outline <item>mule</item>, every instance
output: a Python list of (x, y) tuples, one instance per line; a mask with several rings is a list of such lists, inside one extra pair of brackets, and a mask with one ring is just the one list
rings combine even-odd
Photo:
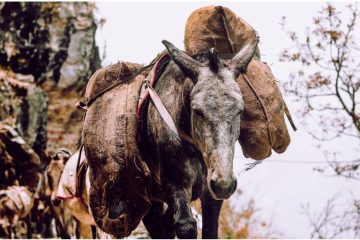
[[(76, 222), (76, 227), (75, 232), (76, 238), (80, 238), (89, 239), (97, 237), (104, 238), (110, 238), (107, 234), (96, 228), (95, 222), (89, 210), (89, 191), (90, 183), (87, 169), (84, 168), (84, 174), (80, 174), (78, 185), (81, 185), (80, 189), (79, 196), (75, 196), (76, 189), (72, 189), (75, 184), (76, 167), (78, 163), (79, 159), (80, 150), (68, 157), (64, 163), (63, 158), (53, 158), (50, 163), (46, 171), (46, 174), (51, 184), (51, 200), (54, 206), (60, 206), (67, 215), (68, 218), (73, 218)], [(81, 162), (86, 161), (84, 151), (81, 151)], [(66, 195), (68, 196), (59, 198), (59, 188), (61, 188), (61, 195)], [(68, 171), (66, 174), (64, 170)]]
[(191, 57), (168, 42), (163, 41), (172, 60), (157, 81), (154, 88), (173, 119), (178, 130), (191, 137), (192, 143), (185, 141), (173, 132), (163, 120), (158, 111), (153, 104), (148, 104), (140, 131), (142, 154), (149, 165), (157, 166), (160, 174), (161, 187), (168, 207), (164, 215), (162, 213), (163, 206), (155, 201), (144, 219), (144, 223), (153, 238), (171, 238), (175, 235), (179, 238), (197, 238), (197, 223), (191, 213), (190, 202), (199, 198), (201, 200), (203, 223), (202, 238), (218, 238), (218, 219), (223, 200), (228, 198), (236, 191), (237, 181), (233, 171), (233, 161), (235, 144), (240, 135), (240, 116), (244, 109), (244, 104), (239, 87), (235, 80), (239, 74), (245, 73), (248, 65), (254, 55), (259, 39), (256, 33), (254, 38), (237, 54), (230, 60), (219, 59), (216, 52), (213, 48), (207, 53)]
[(43, 221), (44, 226), (42, 235), (50, 237), (52, 236), (50, 232), (51, 228), (51, 220), (54, 219), (57, 233), (61, 238), (70, 238), (75, 235), (75, 220), (70, 212), (60, 200), (56, 198), (56, 194), (61, 175), (66, 163), (71, 156), (71, 152), (66, 149), (59, 149), (51, 159), (44, 172), (43, 186), (43, 193), (41, 197), (42, 203), (44, 206), (44, 211), (42, 215)]

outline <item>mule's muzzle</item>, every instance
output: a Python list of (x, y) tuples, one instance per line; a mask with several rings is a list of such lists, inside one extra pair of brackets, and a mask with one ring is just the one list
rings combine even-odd
[(235, 191), (237, 187), (237, 181), (235, 177), (230, 177), (232, 178), (228, 181), (224, 181), (221, 179), (213, 179), (215, 178), (210, 179), (209, 184), (209, 186), (208, 186), (213, 197), (218, 200), (228, 199)]

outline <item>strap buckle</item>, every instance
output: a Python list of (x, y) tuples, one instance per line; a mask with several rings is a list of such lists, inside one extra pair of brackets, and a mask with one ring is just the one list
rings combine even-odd
[(78, 101), (75, 105), (76, 108), (81, 109), (85, 111), (87, 110), (87, 104), (81, 101)]
[(148, 77), (144, 79), (143, 82), (144, 83), (146, 88), (148, 88), (150, 85), (150, 81)]

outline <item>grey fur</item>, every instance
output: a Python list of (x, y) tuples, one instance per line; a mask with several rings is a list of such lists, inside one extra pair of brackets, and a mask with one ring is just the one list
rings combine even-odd
[[(149, 162), (159, 167), (162, 189), (165, 194), (168, 207), (166, 215), (171, 219), (164, 219), (164, 224), (168, 227), (166, 236), (153, 235), (157, 237), (173, 237), (173, 229), (178, 238), (197, 238), (196, 222), (191, 213), (189, 205), (192, 200), (201, 198), (202, 202), (204, 222), (202, 238), (217, 238), (218, 218), (222, 200), (230, 197), (236, 189), (236, 179), (233, 173), (233, 167), (234, 147), (240, 133), (240, 116), (244, 108), (241, 92), (235, 80), (238, 69), (244, 70), (244, 65), (249, 64), (237, 59), (228, 61), (217, 59), (216, 54), (212, 52), (203, 55), (195, 60), (183, 52), (177, 49), (169, 42), (163, 41), (172, 59), (155, 85), (155, 89), (174, 120), (178, 128), (192, 137), (196, 146), (192, 146), (178, 138), (163, 121), (153, 104), (150, 104), (147, 110), (147, 121), (143, 134), (147, 142), (143, 145)], [(251, 46), (246, 50), (253, 53), (242, 52), (243, 56), (253, 56), (256, 47), (257, 41), (253, 41), (255, 46)], [(218, 65), (218, 70), (210, 69), (209, 58)], [(151, 228), (154, 223), (149, 223), (146, 228)], [(240, 67), (234, 64), (239, 63)]]

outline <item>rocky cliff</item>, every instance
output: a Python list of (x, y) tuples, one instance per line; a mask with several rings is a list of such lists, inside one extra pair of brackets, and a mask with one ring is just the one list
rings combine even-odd
[[(97, 27), (97, 23), (93, 13), (96, 6), (92, 3), (80, 2), (53, 2), (49, 3), (23, 2), (0, 2), (0, 121), (3, 126), (9, 127), (19, 135), (27, 146), (20, 144), (27, 152), (31, 148), (41, 161), (40, 165), (47, 161), (47, 156), (51, 155), (57, 148), (62, 147), (75, 151), (79, 143), (83, 113), (74, 107), (75, 103), (82, 97), (87, 81), (93, 72), (100, 67), (99, 53), (95, 41), (95, 34)], [(13, 165), (19, 157), (16, 152), (7, 150), (4, 138), (0, 138), (0, 165), (4, 165), (3, 159), (12, 159)], [(26, 158), (20, 161), (27, 162)]]
[[(59, 148), (64, 147), (74, 152), (79, 146), (83, 116), (83, 112), (75, 108), (75, 103), (82, 98), (85, 87), (89, 78), (100, 66), (98, 49), (95, 43), (95, 34), (97, 27), (97, 23), (93, 13), (96, 5), (84, 2), (78, 3), (54, 2), (50, 3), (0, 2), (0, 190), (12, 185), (18, 185), (28, 186), (31, 191), (35, 192), (40, 174), (49, 157)], [(148, 234), (142, 225), (132, 234), (132, 238), (148, 238)]]

